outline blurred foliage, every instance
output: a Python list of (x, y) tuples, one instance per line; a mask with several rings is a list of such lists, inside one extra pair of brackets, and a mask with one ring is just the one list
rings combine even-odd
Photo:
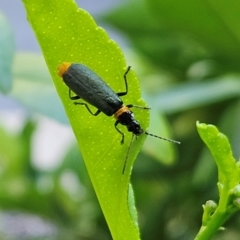
[[(0, 159), (1, 171), (0, 202), (1, 210), (6, 212), (17, 211), (19, 216), (23, 213), (32, 214), (27, 217), (23, 217), (22, 221), (25, 221), (33, 215), (37, 215), (45, 221), (48, 221), (51, 227), (52, 239), (96, 239), (100, 236), (103, 239), (108, 239), (109, 232), (105, 233), (102, 229), (102, 224), (107, 229), (105, 221), (102, 215), (88, 176), (86, 169), (77, 146), (73, 146), (63, 158), (60, 166), (53, 171), (41, 171), (33, 167), (31, 160), (31, 140), (35, 127), (34, 122), (30, 120), (25, 123), (23, 130), (17, 134), (11, 134), (1, 127), (0, 130)], [(9, 231), (10, 238), (15, 231)], [(37, 227), (33, 223), (27, 227)], [(20, 235), (13, 239), (20, 239), (22, 235)], [(1, 228), (2, 235), (5, 230)]]
[(11, 88), (12, 84), (12, 77), (11, 72), (12, 74), (11, 67), (13, 62), (13, 58), (15, 49), (14, 44), (14, 40), (12, 30), (7, 20), (6, 20), (4, 15), (0, 12), (0, 63), (0, 92), (5, 93), (9, 92)]
[[(239, 143), (240, 138), (239, 63), (239, 30), (240, 20), (238, 11), (240, 3), (236, 0), (224, 3), (217, 1), (199, 1), (147, 0), (129, 1), (104, 16), (99, 17), (99, 21), (104, 21), (119, 30), (131, 42), (131, 53), (126, 52), (129, 63), (138, 74), (148, 103), (164, 117), (161, 121), (168, 121), (175, 140), (181, 141), (175, 161), (171, 160), (172, 165), (164, 158), (159, 164), (156, 155), (147, 150), (140, 153), (133, 169), (132, 181), (139, 218), (142, 240), (193, 240), (201, 226), (202, 206), (208, 199), (218, 201), (217, 180), (217, 169), (209, 152), (199, 138), (195, 124), (197, 120), (216, 125), (229, 137), (235, 159), (239, 159), (240, 153)], [(31, 137), (36, 124), (29, 119), (19, 134), (13, 135), (1, 127), (0, 142), (1, 185), (0, 204), (2, 211), (16, 210), (23, 213), (30, 213), (51, 221), (58, 230), (49, 239), (111, 239), (110, 234), (90, 183), (87, 173), (76, 146), (73, 146), (62, 160), (62, 165), (53, 171), (42, 172), (32, 166), (31, 159)], [(214, 240), (240, 239), (240, 217), (238, 213), (224, 225), (226, 231), (219, 231)], [(77, 185), (72, 194), (61, 184), (64, 176), (70, 177)], [(33, 107), (29, 107), (29, 101), (25, 105), (26, 109), (50, 116), (49, 110), (42, 111), (36, 106), (40, 100), (31, 102)], [(34, 97), (44, 93), (46, 85), (38, 84)], [(26, 81), (16, 82), (20, 86), (27, 91)], [(154, 119), (151, 132), (155, 133), (153, 128), (160, 128)], [(37, 65), (30, 62), (26, 73)], [(62, 122), (61, 115), (56, 114), (54, 118)], [(57, 113), (62, 111), (60, 105), (54, 108)], [(12, 96), (18, 99), (16, 93), (13, 88)], [(37, 75), (46, 74), (44, 70)], [(159, 142), (159, 146), (166, 143)], [(69, 186), (74, 184), (71, 180)], [(52, 93), (48, 95), (56, 96)], [(48, 108), (48, 104), (43, 105)]]
[[(210, 154), (200, 141), (196, 131), (195, 124), (197, 120), (217, 125), (229, 137), (235, 158), (239, 160), (240, 152), (239, 147), (240, 137), (239, 130), (240, 102), (239, 53), (239, 34), (238, 27), (240, 19), (236, 9), (240, 7), (240, 3), (232, 0), (229, 8), (229, 3), (221, 3), (214, 1), (179, 1), (165, 0), (161, 1), (148, 0), (144, 1), (130, 1), (101, 18), (124, 33), (132, 43), (131, 47), (139, 57), (144, 59), (146, 64), (136, 67), (140, 69), (142, 83), (146, 95), (150, 94), (151, 100), (161, 113), (166, 113), (176, 140), (183, 142), (179, 148), (178, 162), (172, 167), (157, 164), (152, 162), (150, 158), (148, 163), (138, 160), (134, 167), (133, 182), (138, 206), (142, 239), (189, 239), (193, 239), (200, 226), (202, 210), (201, 205), (209, 199), (218, 200), (217, 185), (217, 170)], [(240, 232), (238, 226), (240, 219), (237, 215), (226, 223), (226, 232), (219, 232), (215, 239), (240, 239)], [(135, 61), (128, 63), (134, 67)]]
[(68, 124), (67, 118), (59, 98), (56, 93), (56, 91), (53, 86), (50, 75), (43, 57), (42, 55), (31, 53), (16, 53), (13, 66), (13, 72), (14, 84), (10, 95), (30, 111), (32, 112), (36, 112), (54, 119), (61, 123)]

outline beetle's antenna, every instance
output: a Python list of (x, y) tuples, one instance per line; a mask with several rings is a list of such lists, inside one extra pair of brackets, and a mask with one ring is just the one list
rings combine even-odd
[(155, 135), (147, 132), (143, 130), (143, 133), (147, 135), (155, 137), (163, 140), (178, 144), (181, 144), (181, 142), (166, 138)]
[(131, 147), (133, 142), (134, 136), (134, 134), (132, 134), (131, 142), (130, 142), (127, 152), (126, 157), (124, 162), (123, 171), (122, 169), (122, 174), (124, 174), (126, 166), (126, 165), (128, 158)]

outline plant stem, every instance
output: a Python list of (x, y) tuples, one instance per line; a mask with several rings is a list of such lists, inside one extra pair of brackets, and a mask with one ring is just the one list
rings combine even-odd
[(215, 233), (222, 225), (230, 215), (230, 214), (218, 210), (217, 209), (215, 213), (214, 213), (206, 226), (202, 226), (199, 231), (196, 237), (195, 236), (195, 240), (207, 240), (212, 238)]

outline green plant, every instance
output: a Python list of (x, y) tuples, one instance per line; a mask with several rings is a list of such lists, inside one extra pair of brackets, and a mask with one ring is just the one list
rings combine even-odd
[[(216, 189), (217, 171), (209, 153), (197, 137), (195, 123), (196, 119), (216, 125), (228, 136), (235, 159), (239, 157), (239, 123), (240, 119), (239, 108), (239, 57), (236, 53), (238, 48), (238, 13), (234, 11), (240, 4), (236, 1), (228, 8), (222, 4), (197, 1), (193, 3), (186, 1), (179, 3), (171, 1), (148, 1), (147, 6), (141, 1), (130, 1), (98, 20), (105, 19), (126, 34), (132, 42), (131, 52), (124, 50), (130, 65), (139, 75), (144, 91), (144, 97), (152, 108), (150, 131), (163, 136), (168, 136), (168, 121), (176, 140), (183, 142), (177, 152), (171, 144), (148, 139), (133, 168), (132, 179), (139, 217), (139, 228), (141, 232), (141, 239), (192, 240), (198, 231), (202, 213), (201, 204), (210, 198), (217, 202), (218, 196)], [(110, 235), (100, 211), (76, 146), (65, 156), (63, 164), (54, 171), (42, 172), (31, 166), (30, 157), (26, 158), (20, 153), (32, 151), (30, 143), (23, 139), (25, 134), (29, 142), (31, 135), (28, 131), (23, 131), (23, 135), (9, 138), (9, 143), (14, 151), (8, 152), (4, 146), (1, 150), (0, 157), (4, 164), (7, 159), (1, 157), (10, 155), (14, 168), (5, 168), (2, 176), (1, 209), (17, 209), (35, 214), (51, 220), (58, 226), (58, 236), (50, 236), (57, 239), (61, 236), (65, 239), (109, 239)], [(78, 61), (82, 56), (85, 63), (98, 72), (117, 91), (123, 88), (122, 74), (126, 66), (121, 53), (120, 62), (110, 64), (111, 71), (105, 72), (109, 62), (97, 51), (90, 51), (97, 47), (118, 57), (119, 51), (114, 52), (104, 46), (115, 46), (106, 36), (91, 20), (89, 25), (84, 20), (84, 27), (89, 26), (95, 28), (89, 32), (95, 37), (90, 39), (90, 50), (81, 45), (88, 38), (81, 38), (76, 44), (72, 44), (77, 39), (71, 39), (72, 33), (76, 37), (86, 33), (79, 27), (80, 21), (76, 25), (74, 14), (66, 19), (69, 9), (62, 0), (55, 9), (52, 4), (31, 5), (29, 1), (24, 1), (29, 8), (36, 13), (30, 21), (34, 20), (38, 27), (37, 34), (49, 52), (46, 56), (50, 70), (72, 120), (78, 129), (82, 121), (90, 118), (89, 114), (83, 109), (68, 105), (69, 101), (66, 88), (56, 74), (56, 66), (63, 61)], [(50, 77), (41, 58), (31, 54), (16, 54), (17, 60), (13, 66), (14, 86), (10, 95), (25, 105), (27, 109), (53, 118), (60, 122), (67, 123), (57, 96), (51, 86)], [(232, 158), (223, 158), (227, 167), (233, 166), (231, 172), (235, 176), (233, 182), (219, 180), (230, 192), (221, 191), (218, 207), (213, 201), (208, 201), (204, 208), (202, 227), (196, 238), (202, 239), (213, 235), (212, 239), (238, 239), (240, 235), (239, 228), (239, 214), (229, 218), (238, 208), (237, 168)], [(101, 139), (106, 139), (106, 132), (114, 137), (114, 147), (119, 148), (119, 135), (114, 131), (112, 118), (96, 117), (87, 132), (90, 140), (97, 136), (99, 123), (103, 124)], [(75, 176), (79, 185), (83, 185), (86, 196), (77, 200), (59, 182), (67, 175)], [(109, 161), (109, 168), (121, 169), (128, 144), (121, 150), (118, 162)], [(14, 183), (21, 189), (25, 189), (29, 198), (19, 195), (12, 198), (12, 186), (17, 186), (9, 183)], [(204, 129), (213, 137), (217, 130), (212, 126), (198, 124), (199, 133)], [(39, 183), (48, 183), (54, 187), (43, 198)], [(127, 103), (132, 103), (140, 97), (140, 92), (136, 96), (133, 92), (123, 100)], [(144, 128), (149, 124), (144, 119), (146, 112), (139, 114), (136, 110), (137, 118), (144, 121)], [(55, 53), (55, 44), (60, 41), (61, 46), (66, 52)], [(94, 46), (91, 41), (97, 40), (103, 44)], [(226, 140), (221, 149), (230, 149)], [(226, 231), (215, 232), (221, 226), (226, 227)], [(225, 213), (221, 217), (217, 218), (223, 206)], [(95, 31), (105, 38), (98, 40)], [(3, 141), (8, 138), (6, 133), (1, 135)], [(62, 25), (55, 22), (60, 15)], [(89, 15), (84, 12), (83, 17), (89, 20)], [(81, 186), (74, 193), (81, 194)], [(14, 169), (18, 169), (17, 182)], [(113, 222), (111, 230), (117, 232)], [(210, 148), (216, 149), (215, 144), (211, 143)], [(133, 156), (140, 146), (135, 146)], [(128, 81), (135, 81), (132, 74)], [(62, 29), (66, 22), (67, 32)], [(134, 82), (132, 89), (139, 84)], [(130, 206), (134, 207), (133, 197)], [(140, 15), (142, 25), (138, 24)], [(41, 30), (45, 35), (42, 40)], [(21, 162), (25, 167), (18, 167)], [(76, 5), (72, 8), (75, 14)], [(93, 60), (87, 57), (94, 55)], [(69, 45), (71, 50), (65, 50)], [(81, 51), (74, 51), (78, 47)], [(67, 55), (69, 51), (75, 53)]]
[(217, 230), (220, 229), (227, 219), (232, 216), (235, 212), (239, 211), (239, 204), (240, 200), (239, 196), (240, 182), (240, 170), (239, 163), (233, 158), (231, 149), (230, 145), (226, 136), (219, 132), (215, 126), (197, 123), (197, 127), (200, 135), (203, 140), (210, 150), (214, 158), (216, 164), (218, 168), (218, 187), (220, 199), (217, 206), (213, 201), (208, 201), (203, 207), (204, 211), (202, 221), (202, 226), (198, 234), (195, 239), (203, 239), (201, 240), (211, 239)]

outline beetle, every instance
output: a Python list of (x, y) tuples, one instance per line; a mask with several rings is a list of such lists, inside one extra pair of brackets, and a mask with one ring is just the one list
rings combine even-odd
[[(120, 97), (127, 95), (128, 92), (127, 75), (131, 68), (130, 65), (127, 69), (123, 76), (125, 84), (125, 91), (116, 93), (92, 70), (86, 66), (79, 63), (64, 62), (58, 66), (58, 75), (63, 78), (64, 83), (68, 86), (69, 90), (69, 95), (70, 99), (75, 101), (74, 104), (77, 105), (82, 105), (86, 107), (90, 114), (96, 116), (102, 112), (108, 116), (114, 116), (116, 120), (114, 125), (116, 129), (121, 135), (121, 144), (125, 143), (124, 142), (124, 133), (117, 127), (119, 123), (127, 127), (127, 130), (133, 134), (132, 136), (137, 136), (144, 134), (179, 144), (179, 142), (161, 137), (156, 135), (151, 134), (142, 129), (139, 122), (135, 118), (133, 112), (129, 109), (133, 107), (145, 109), (151, 109), (148, 107), (138, 106), (131, 104), (124, 105), (124, 104)], [(126, 162), (128, 155), (133, 139), (133, 137), (129, 147), (125, 161), (122, 173), (124, 173), (126, 165)], [(89, 104), (97, 108), (97, 112), (92, 112), (88, 105)], [(86, 102), (77, 102), (74, 100), (79, 100), (80, 98)], [(72, 96), (72, 91), (77, 95)]]

